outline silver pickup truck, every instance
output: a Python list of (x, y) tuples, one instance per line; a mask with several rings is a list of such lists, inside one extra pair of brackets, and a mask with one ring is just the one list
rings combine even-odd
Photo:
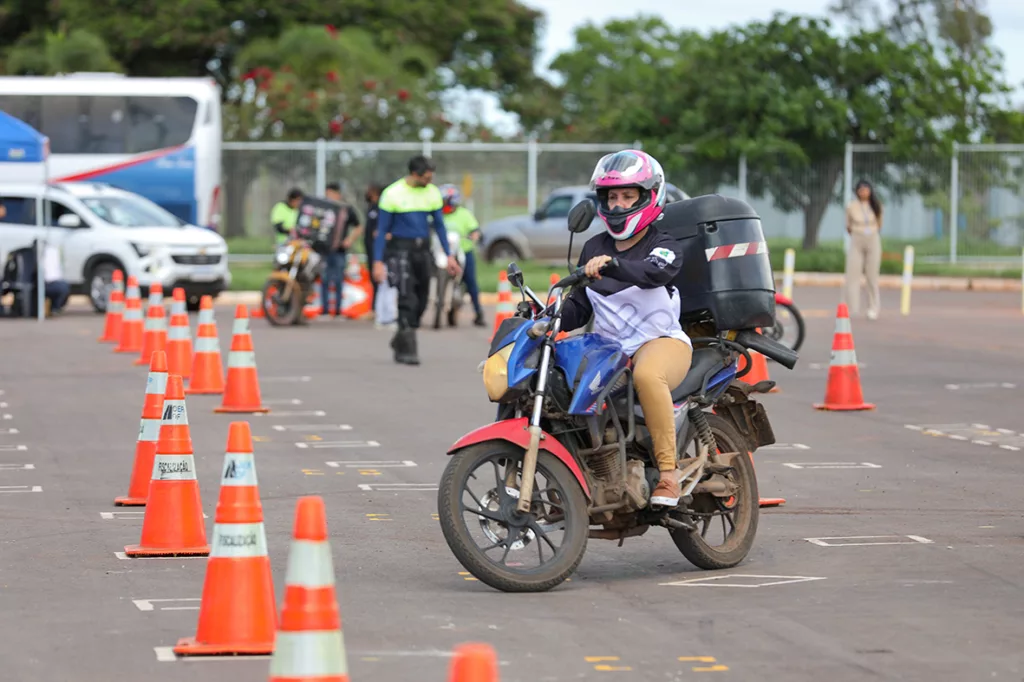
[[(482, 226), (482, 239), (480, 251), (488, 262), (506, 263), (517, 260), (532, 260), (565, 262), (570, 236), (566, 221), (570, 209), (585, 198), (596, 202), (596, 195), (586, 186), (569, 186), (555, 189), (533, 215), (514, 216), (490, 222)], [(571, 259), (575, 264), (584, 243), (604, 229), (602, 221), (597, 217), (588, 230), (573, 237)], [(667, 184), (667, 202), (681, 201), (690, 197), (672, 184)]]

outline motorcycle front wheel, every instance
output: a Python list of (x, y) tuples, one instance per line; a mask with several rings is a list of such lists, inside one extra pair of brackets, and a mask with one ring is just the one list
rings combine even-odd
[(476, 578), (495, 589), (506, 592), (543, 592), (559, 585), (575, 571), (585, 553), (589, 530), (587, 502), (580, 485), (566, 466), (551, 454), (541, 450), (538, 456), (531, 512), (523, 515), (516, 510), (524, 449), (504, 441), (492, 441), (468, 447), (452, 457), (443, 474), (438, 493), (438, 515), (443, 534), (456, 559)]
[(261, 304), (266, 318), (274, 326), (285, 326), (297, 323), (301, 318), (304, 302), (303, 289), (297, 282), (292, 284), (290, 296), (284, 297), (285, 282), (278, 279), (269, 279), (263, 288)]

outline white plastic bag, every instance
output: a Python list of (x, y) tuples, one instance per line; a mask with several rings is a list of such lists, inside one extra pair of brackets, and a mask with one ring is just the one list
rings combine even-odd
[(385, 325), (397, 322), (398, 313), (397, 306), (397, 289), (391, 286), (387, 279), (378, 285), (375, 307), (375, 324)]

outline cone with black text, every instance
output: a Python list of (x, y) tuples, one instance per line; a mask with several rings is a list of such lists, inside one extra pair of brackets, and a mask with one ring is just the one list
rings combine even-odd
[(149, 491), (139, 544), (125, 547), (125, 554), (130, 557), (208, 556), (211, 550), (207, 542), (202, 508), (181, 377), (169, 374), (160, 433), (155, 455)]
[(213, 411), (219, 413), (268, 413), (270, 409), (262, 405), (253, 344), (249, 327), (248, 311), (244, 305), (239, 304), (236, 309), (236, 315), (233, 328), (233, 337), (228, 359), (227, 376), (222, 404)]
[(124, 309), (121, 326), (119, 343), (113, 350), (117, 353), (141, 353), (143, 343), (144, 327), (140, 291), (137, 279), (134, 275), (130, 275), (127, 280), (127, 286)]
[(192, 376), (186, 394), (221, 395), (224, 391), (224, 373), (217, 330), (212, 301), (212, 297), (205, 295), (201, 298), (196, 339), (192, 364)]
[(120, 331), (124, 308), (124, 281), (123, 272), (119, 269), (115, 269), (112, 276), (112, 287), (108, 297), (105, 319), (105, 325), (103, 335), (97, 340), (101, 342), (116, 343), (120, 341)]
[(833, 411), (853, 411), (874, 409), (875, 405), (864, 401), (847, 305), (841, 302), (838, 307), (832, 351), (824, 402), (814, 405), (815, 409)]
[(341, 620), (335, 592), (335, 579), (331, 551), (328, 539), (324, 500), (318, 496), (300, 497), (297, 503), (293, 539), (289, 555), (285, 580), (285, 594), (270, 669), (269, 682), (349, 682), (349, 676)]
[(147, 382), (139, 432), (136, 445), (134, 463), (126, 496), (115, 498), (114, 503), (119, 506), (144, 506), (147, 500), (162, 420), (164, 400), (168, 377), (167, 357), (163, 351), (156, 351), (152, 355)]
[(182, 655), (268, 654), (273, 651), (277, 619), (272, 576), (258, 486), (250, 425), (246, 422), (234, 422), (230, 424), (220, 492), (195, 637), (180, 640), (173, 652)]

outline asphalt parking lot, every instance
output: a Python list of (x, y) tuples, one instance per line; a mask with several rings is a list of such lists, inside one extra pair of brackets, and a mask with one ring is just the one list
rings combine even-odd
[[(448, 446), (462, 434), (494, 419), (476, 368), (485, 353), (490, 329), (422, 330), (419, 368), (392, 364), (386, 333), (365, 322), (321, 320), (306, 328), (280, 329), (252, 320), (258, 372), (270, 414), (238, 417), (213, 413), (218, 396), (190, 396), (186, 399), (203, 507), (212, 528), (229, 422), (241, 418), (251, 424), (277, 602), (281, 601), (296, 498), (314, 493), (325, 498), (351, 680), (446, 680), (449, 652), (460, 641), (485, 641), (497, 648), (503, 682), (627, 679), (646, 680), (1024, 680), (1024, 324), (1019, 293), (915, 292), (911, 316), (898, 315), (898, 291), (884, 290), (880, 320), (852, 319), (864, 396), (877, 410), (839, 414), (813, 410), (824, 394), (838, 290), (805, 287), (794, 296), (807, 318), (809, 336), (794, 372), (768, 365), (782, 392), (762, 397), (779, 443), (754, 453), (761, 495), (785, 497), (785, 506), (762, 510), (757, 540), (746, 562), (728, 571), (702, 572), (688, 563), (660, 528), (618, 544), (594, 539), (573, 579), (544, 595), (502, 594), (470, 578), (449, 551), (436, 521), (436, 490)], [(114, 554), (139, 539), (143, 511), (112, 505), (128, 486), (147, 371), (97, 341), (104, 320), (82, 310), (49, 321), (0, 321), (0, 643), (5, 681), (65, 680), (79, 682), (267, 679), (268, 658), (177, 660), (168, 648), (194, 633), (206, 561), (202, 559), (122, 559)], [(221, 350), (227, 358), (233, 307), (217, 308)]]

